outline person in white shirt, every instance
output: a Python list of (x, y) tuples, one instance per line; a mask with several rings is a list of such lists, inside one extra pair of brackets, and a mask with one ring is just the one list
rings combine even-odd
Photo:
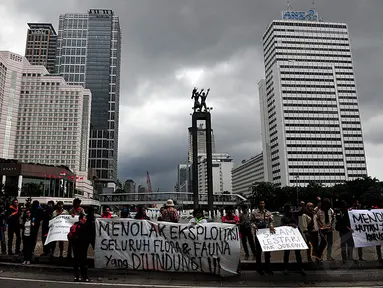
[(195, 225), (199, 224), (203, 224), (207, 223), (207, 221), (204, 217), (203, 210), (201, 209), (196, 209), (193, 211), (193, 215), (194, 217), (190, 219), (189, 224), (194, 226)]
[(24, 260), (23, 264), (28, 265), (30, 264), (32, 260), (33, 250), (33, 246), (34, 242), (31, 231), (34, 225), (34, 224), (31, 218), (31, 212), (29, 209), (25, 211), (22, 221), (23, 248)]

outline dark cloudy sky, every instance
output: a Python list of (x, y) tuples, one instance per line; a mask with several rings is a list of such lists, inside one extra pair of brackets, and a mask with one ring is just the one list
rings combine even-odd
[[(281, 11), (285, 9), (288, 1), (272, 0), (80, 0), (55, 1), (51, 0), (0, 0), (0, 49), (24, 54), (27, 22), (52, 22), (57, 29), (59, 14), (69, 12), (87, 12), (89, 8), (113, 9), (120, 18), (123, 36), (122, 53), (119, 161), (119, 179), (133, 178), (138, 184), (144, 184), (146, 170), (151, 173), (153, 190), (172, 191), (176, 180), (176, 164), (187, 158), (187, 129), (191, 122), (190, 112), (192, 105), (190, 94), (193, 86), (211, 88), (208, 105), (214, 107), (212, 118), (218, 152), (229, 152), (237, 162), (261, 152), (259, 107), (257, 83), (264, 75), (261, 35), (271, 20), (280, 19)], [(343, 22), (348, 24), (350, 31), (367, 157), (368, 171), (371, 176), (383, 179), (383, 132), (382, 96), (383, 70), (383, 0), (315, 0), (315, 7), (325, 21)], [(305, 10), (312, 8), (312, 0), (292, 0), (292, 9)]]

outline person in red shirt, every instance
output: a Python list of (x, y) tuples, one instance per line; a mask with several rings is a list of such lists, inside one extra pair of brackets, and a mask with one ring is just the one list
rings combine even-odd
[(103, 214), (100, 216), (103, 218), (109, 219), (112, 218), (112, 214), (110, 210), (110, 207), (105, 207)]
[(226, 207), (225, 212), (226, 215), (222, 217), (222, 223), (226, 223), (239, 225), (240, 221), (240, 220), (238, 216), (234, 214), (234, 210), (233, 207)]

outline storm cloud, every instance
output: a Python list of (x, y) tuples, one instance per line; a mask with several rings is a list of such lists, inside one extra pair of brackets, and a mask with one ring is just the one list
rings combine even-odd
[[(229, 152), (237, 163), (262, 151), (257, 83), (264, 75), (262, 47), (262, 34), (273, 19), (280, 19), (281, 11), (286, 9), (287, 1), (221, 0), (115, 0), (111, 1), (91, 0), (72, 0), (60, 1), (38, 0), (2, 0), (0, 4), (0, 15), (3, 24), (0, 30), (0, 49), (24, 54), (27, 22), (51, 22), (57, 28), (59, 13), (86, 12), (91, 8), (112, 9), (119, 16), (123, 35), (122, 52), (119, 163), (119, 179), (133, 178), (138, 184), (144, 184), (147, 170), (151, 174), (153, 190), (172, 191), (176, 180), (176, 167), (179, 162), (187, 159), (188, 140), (187, 129), (191, 123), (191, 91), (194, 86), (212, 88), (207, 103), (213, 107), (212, 118), (217, 152)], [(383, 9), (383, 1), (358, 0), (321, 1), (317, 0), (314, 7), (325, 21), (348, 23), (351, 40), (367, 158), (368, 172), (371, 176), (383, 179), (380, 164), (383, 160), (383, 137), (380, 128), (383, 124), (382, 108), (383, 104), (381, 91), (383, 59), (383, 19), (380, 14)], [(312, 0), (290, 1), (294, 10), (305, 10), (312, 8)]]

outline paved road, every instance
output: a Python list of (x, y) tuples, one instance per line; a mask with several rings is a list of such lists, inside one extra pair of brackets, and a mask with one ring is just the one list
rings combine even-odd
[(27, 269), (15, 267), (8, 268), (4, 266), (0, 266), (0, 279), (1, 287), (10, 288), (19, 288), (20, 285), (30, 288), (55, 288), (59, 287), (66, 288), (84, 287), (85, 284), (88, 288), (99, 287), (109, 287), (113, 286), (117, 287), (144, 288), (148, 287), (155, 288), (169, 288), (204, 287), (208, 288), (219, 287), (307, 287), (381, 287), (382, 271), (376, 270), (352, 271), (343, 271), (340, 273), (336, 271), (310, 272), (305, 282), (299, 274), (292, 274), (288, 276), (278, 273), (273, 276), (260, 276), (253, 271), (245, 272), (239, 277), (226, 278), (222, 278), (206, 274), (180, 273), (148, 272), (140, 272), (116, 273), (112, 271), (104, 272), (91, 270), (89, 275), (93, 283), (73, 283), (72, 270), (50, 271), (48, 272), (43, 269)]

